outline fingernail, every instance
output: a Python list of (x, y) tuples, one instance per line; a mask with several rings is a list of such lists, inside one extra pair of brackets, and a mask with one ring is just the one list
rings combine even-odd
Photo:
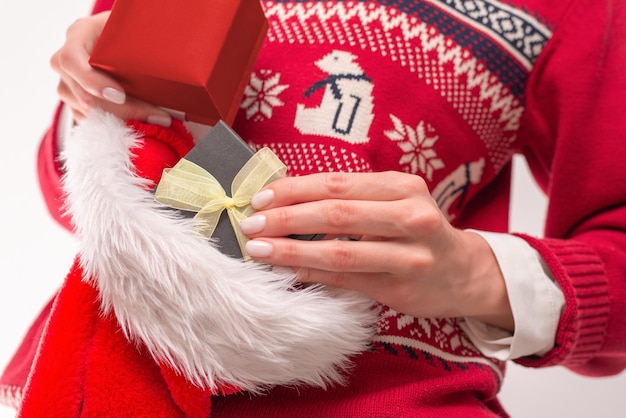
[(124, 92), (110, 87), (105, 87), (102, 92), (102, 96), (107, 100), (113, 103), (118, 104), (124, 104), (126, 99), (126, 96)]
[(240, 226), (241, 230), (244, 234), (248, 235), (260, 232), (265, 228), (266, 222), (266, 217), (263, 215), (255, 215), (245, 219), (241, 221)]
[(147, 117), (147, 122), (150, 124), (158, 125), (164, 127), (170, 127), (171, 125), (171, 117), (163, 115), (152, 115)]
[(273, 250), (273, 246), (269, 243), (264, 241), (250, 240), (245, 245), (246, 252), (252, 257), (267, 257), (271, 255)]
[(254, 195), (251, 200), (251, 204), (254, 209), (261, 209), (269, 205), (273, 201), (274, 197), (274, 191), (271, 189), (267, 189), (259, 192)]

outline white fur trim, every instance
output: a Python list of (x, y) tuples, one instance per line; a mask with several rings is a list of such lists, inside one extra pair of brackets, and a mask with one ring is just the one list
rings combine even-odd
[(139, 145), (138, 136), (120, 120), (109, 114), (96, 112), (74, 129), (67, 141), (63, 157), (67, 171), (64, 180), (68, 209), (72, 217), (80, 244), (80, 257), (86, 279), (99, 289), (103, 312), (113, 311), (128, 338), (142, 342), (156, 359), (170, 366), (195, 384), (213, 389), (224, 382), (255, 392), (271, 385), (306, 384), (324, 387), (331, 383), (342, 382), (345, 369), (350, 367), (350, 357), (366, 349), (372, 336), (376, 315), (372, 301), (355, 293), (318, 286), (293, 291), (294, 273), (271, 271), (256, 263), (243, 263), (222, 254), (195, 232), (195, 221), (183, 218), (154, 201), (145, 181), (132, 173), (131, 150)]

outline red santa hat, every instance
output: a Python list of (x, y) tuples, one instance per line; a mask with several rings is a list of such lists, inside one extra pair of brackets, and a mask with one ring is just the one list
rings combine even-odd
[(196, 233), (196, 220), (181, 217), (155, 202), (150, 190), (164, 166), (172, 164), (190, 148), (190, 136), (178, 122), (168, 129), (137, 123), (128, 125), (111, 115), (96, 111), (76, 128), (68, 140), (63, 157), (66, 170), (64, 181), (68, 207), (79, 242), (80, 252), (54, 303), (25, 389), (19, 417), (63, 416), (167, 416), (210, 417), (211, 397), (243, 390), (259, 394), (273, 385), (310, 385), (323, 387), (344, 382), (352, 356), (366, 349), (377, 317), (372, 301), (353, 292), (317, 286), (294, 290), (295, 276), (291, 271), (273, 270), (257, 263), (244, 263), (220, 253), (212, 244)]

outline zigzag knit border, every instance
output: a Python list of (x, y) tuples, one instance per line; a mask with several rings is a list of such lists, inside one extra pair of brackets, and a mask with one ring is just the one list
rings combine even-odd
[(456, 355), (432, 346), (429, 344), (414, 339), (390, 335), (377, 335), (372, 341), (374, 345), (378, 344), (389, 351), (389, 347), (393, 345), (400, 347), (413, 349), (421, 352), (427, 356), (433, 356), (440, 359), (442, 367), (450, 369), (449, 363), (463, 370), (468, 369), (462, 365), (474, 364), (480, 367), (486, 366), (495, 374), (499, 382), (502, 383), (504, 372), (504, 363), (494, 359), (490, 359), (484, 356), (480, 355), (471, 356), (467, 355)]
[[(365, 49), (377, 51), (406, 67), (418, 77), (430, 82), (433, 73), (450, 72), (450, 84), (432, 84), (459, 112), (475, 132), (492, 132), (489, 134), (480, 134), (488, 150), (490, 159), (496, 171), (510, 160), (510, 144), (514, 142), (524, 108), (522, 103), (497, 77), (495, 73), (485, 67), (481, 61), (447, 37), (439, 33), (429, 24), (415, 21), (411, 15), (403, 14), (382, 6), (350, 2), (306, 3), (289, 4), (266, 2), (264, 6), (265, 14), (271, 22), (268, 40), (279, 43), (316, 43), (327, 42), (335, 44), (361, 45)], [(353, 19), (357, 19), (361, 28), (372, 27), (372, 31), (356, 30)], [(396, 45), (394, 31), (399, 31), (404, 42)], [(457, 99), (461, 93), (471, 100), (471, 105)], [(481, 110), (481, 118), (473, 117), (473, 111)], [(318, 30), (303, 30), (311, 26)], [(337, 21), (342, 29), (337, 31)], [(423, 68), (431, 69), (424, 73)], [(475, 94), (469, 92), (479, 89)]]

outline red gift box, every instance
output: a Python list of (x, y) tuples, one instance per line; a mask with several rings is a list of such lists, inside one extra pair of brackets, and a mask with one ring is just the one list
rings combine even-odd
[(111, 14), (91, 54), (90, 65), (108, 73), (121, 83), (127, 94), (183, 115), (188, 120), (213, 125), (220, 119), (232, 124), (255, 61), (268, 29), (268, 24), (258, 0), (117, 0), (112, 9)]

